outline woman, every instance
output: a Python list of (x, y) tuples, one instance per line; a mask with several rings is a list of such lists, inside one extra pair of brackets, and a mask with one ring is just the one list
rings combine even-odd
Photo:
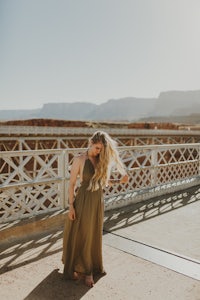
[[(72, 166), (69, 187), (69, 211), (65, 226), (63, 240), (63, 255), (62, 259), (64, 264), (64, 277), (70, 279), (78, 279), (84, 276), (85, 282), (87, 286), (92, 287), (94, 284), (93, 274), (104, 274), (102, 258), (102, 237), (104, 210), (103, 193), (103, 187), (112, 182), (109, 178), (112, 163), (114, 162), (118, 170), (123, 176), (119, 182), (123, 183), (127, 182), (128, 178), (116, 148), (116, 143), (106, 132), (98, 131), (93, 134), (89, 141), (89, 147), (87, 151), (74, 159)], [(78, 176), (81, 183), (75, 196), (76, 185)]]

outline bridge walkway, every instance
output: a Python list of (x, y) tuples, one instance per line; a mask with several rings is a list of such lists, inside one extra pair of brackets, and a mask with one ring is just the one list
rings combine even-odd
[(1, 275), (0, 286), (0, 299), (30, 300), (35, 299), (41, 300), (67, 299), (72, 300), (85, 299), (92, 299), (141, 300), (145, 299), (152, 300), (162, 299), (167, 300), (200, 300), (200, 236), (199, 232), (200, 226), (200, 187), (196, 186), (187, 190), (154, 198), (144, 202), (106, 212), (105, 216), (103, 240), (103, 249), (104, 263), (107, 275), (100, 278), (95, 278), (95, 286), (90, 290), (81, 282), (63, 281), (62, 272), (63, 267), (61, 262), (62, 246), (62, 227), (47, 233), (43, 233), (27, 239), (1, 245), (0, 270)]

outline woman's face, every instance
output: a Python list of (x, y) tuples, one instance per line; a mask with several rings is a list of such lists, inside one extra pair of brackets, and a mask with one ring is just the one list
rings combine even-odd
[(98, 156), (100, 153), (103, 147), (103, 144), (99, 142), (100, 143), (92, 143), (90, 149), (90, 151), (91, 155), (96, 156)]

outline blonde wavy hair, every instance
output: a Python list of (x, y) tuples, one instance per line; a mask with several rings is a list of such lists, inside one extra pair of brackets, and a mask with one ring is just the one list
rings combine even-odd
[(95, 172), (89, 183), (88, 190), (89, 190), (93, 191), (98, 190), (100, 185), (103, 187), (107, 185), (110, 175), (112, 164), (115, 164), (116, 168), (122, 175), (126, 174), (125, 168), (119, 156), (119, 154), (117, 148), (117, 142), (112, 139), (106, 132), (102, 131), (98, 131), (93, 134), (93, 135), (89, 140), (89, 145), (93, 144), (102, 143), (103, 145), (102, 149), (98, 157), (97, 166), (96, 164)]

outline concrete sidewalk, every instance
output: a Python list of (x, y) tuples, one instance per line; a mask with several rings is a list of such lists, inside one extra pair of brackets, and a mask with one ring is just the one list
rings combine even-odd
[(155, 246), (160, 249), (165, 249), (173, 253), (177, 253), (200, 262), (199, 219), (200, 209), (199, 190), (195, 188), (181, 193), (158, 198), (113, 211), (105, 213), (105, 233), (103, 237), (103, 246), (104, 266), (107, 272), (106, 276), (99, 278), (95, 278), (95, 286), (91, 289), (87, 288), (83, 282), (64, 281), (62, 277), (63, 266), (61, 262), (62, 248), (62, 229), (42, 236), (38, 236), (27, 241), (19, 241), (12, 244), (4, 245), (1, 252), (0, 285), (0, 300), (23, 300), (44, 300), (67, 299), (71, 300), (86, 299), (147, 300), (161, 300), (200, 300), (200, 281), (164, 267), (160, 264), (156, 264), (129, 253), (129, 249), (121, 250), (117, 243), (112, 245), (108, 240), (108, 236), (113, 233), (131, 241), (136, 240), (146, 244)]

